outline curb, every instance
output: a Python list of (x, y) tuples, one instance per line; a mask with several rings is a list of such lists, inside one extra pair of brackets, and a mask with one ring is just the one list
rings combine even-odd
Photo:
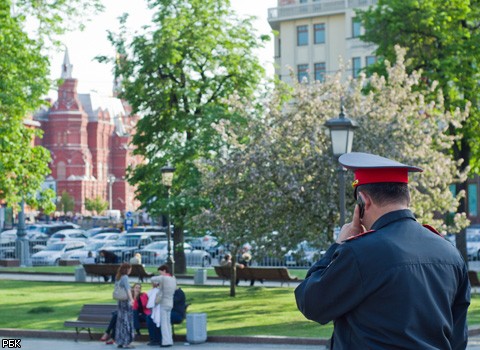
[[(328, 339), (310, 338), (302, 338), (275, 336), (208, 336), (207, 342), (220, 343), (234, 343), (257, 344), (279, 344), (302, 345), (326, 345), (329, 341)], [(92, 339), (89, 337), (88, 333), (81, 333), (77, 336), (76, 332), (70, 331), (27, 330), (21, 329), (1, 328), (0, 331), (0, 336), (4, 337), (17, 338), (27, 337), (30, 338), (52, 339), (93, 340), (99, 340), (102, 334), (100, 333), (92, 333)], [(175, 335), (175, 341), (186, 342), (186, 336), (182, 335)], [(135, 341), (148, 341), (148, 335), (144, 335), (135, 338)]]

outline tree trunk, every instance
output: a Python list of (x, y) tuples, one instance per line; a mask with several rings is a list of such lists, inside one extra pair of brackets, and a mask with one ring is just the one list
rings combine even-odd
[(174, 253), (173, 251), (174, 256), (175, 266), (174, 270), (175, 275), (182, 274), (186, 274), (186, 261), (183, 247), (184, 241), (184, 236), (183, 227), (175, 225), (174, 230), (173, 238), (174, 246)]
[[(455, 159), (463, 158), (464, 161), (461, 166), (462, 171), (469, 165), (470, 161), (470, 148), (467, 140), (463, 137), (460, 144), (460, 148), (454, 147)], [(466, 230), (464, 227), (456, 236), (456, 246), (468, 266), (468, 260), (466, 244)], [(457, 213), (467, 213), (467, 209), (466, 202), (468, 198), (467, 181), (463, 183), (456, 185), (456, 195), (461, 191), (465, 191), (466, 196), (461, 200), (457, 209)]]
[(231, 297), (235, 297), (236, 295), (236, 258), (235, 260), (232, 256), (232, 263), (230, 267), (230, 273), (231, 277), (230, 282), (230, 295)]

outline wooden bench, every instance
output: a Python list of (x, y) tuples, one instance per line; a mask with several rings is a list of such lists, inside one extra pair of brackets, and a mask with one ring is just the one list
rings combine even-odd
[[(76, 333), (75, 341), (77, 341), (81, 331), (83, 330), (87, 330), (91, 340), (93, 340), (91, 329), (94, 328), (101, 328), (105, 330), (109, 325), (113, 312), (117, 310), (117, 304), (84, 304), (81, 309), (77, 320), (65, 321), (64, 323), (64, 327), (75, 327)], [(140, 323), (141, 328), (148, 328), (145, 322)], [(172, 323), (172, 334), (175, 335), (174, 328), (174, 323)], [(185, 310), (187, 309), (190, 304), (186, 304)], [(175, 323), (180, 325), (183, 321)]]
[[(120, 264), (83, 264), (83, 268), (85, 269), (86, 275), (91, 276), (91, 280), (93, 280), (93, 277), (112, 276), (116, 274)], [(145, 278), (147, 279), (153, 276), (153, 273), (148, 273), (145, 269), (143, 265), (139, 264), (132, 265), (132, 270), (129, 276), (136, 277), (140, 278), (138, 279), (143, 282)]]
[[(237, 278), (240, 280), (259, 280), (276, 281), (281, 282), (282, 287), (284, 283), (288, 283), (294, 281), (298, 281), (298, 277), (294, 276), (291, 276), (287, 268), (285, 267), (247, 267), (243, 268), (236, 268)], [(218, 276), (223, 279), (223, 283), (228, 280), (230, 280), (230, 266), (215, 266), (215, 271)]]
[(117, 304), (84, 304), (76, 321), (65, 321), (64, 324), (65, 327), (75, 327), (76, 333), (76, 337), (75, 341), (79, 341), (78, 340), (79, 335), (82, 330), (87, 330), (89, 335), (90, 339), (93, 339), (91, 332), (91, 328), (99, 328), (106, 329), (109, 323), (112, 316), (112, 312), (117, 310)]
[(80, 261), (78, 260), (60, 260), (59, 262), (59, 266), (73, 266), (80, 265)]

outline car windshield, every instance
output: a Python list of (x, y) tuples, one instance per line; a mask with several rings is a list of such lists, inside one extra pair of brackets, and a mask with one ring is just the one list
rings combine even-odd
[(104, 244), (103, 242), (99, 242), (97, 243), (93, 243), (89, 244), (83, 248), (82, 248), (83, 250), (94, 251), (100, 249)]
[(109, 245), (112, 246), (116, 246), (114, 247), (121, 246), (126, 246), (126, 239), (124, 238), (120, 239), (118, 239), (118, 240), (111, 244)]
[(145, 230), (145, 228), (131, 228), (127, 230), (127, 233), (129, 233), (144, 232)]
[(50, 237), (55, 238), (65, 238), (65, 234), (61, 234), (57, 233), (55, 234), (54, 234)]
[(167, 246), (167, 242), (166, 241), (162, 241), (160, 242), (156, 242), (149, 244), (144, 247), (145, 250), (149, 249), (154, 250), (165, 250)]
[(49, 245), (43, 250), (54, 251), (62, 251), (65, 246), (65, 244), (63, 243), (59, 243), (55, 244)]

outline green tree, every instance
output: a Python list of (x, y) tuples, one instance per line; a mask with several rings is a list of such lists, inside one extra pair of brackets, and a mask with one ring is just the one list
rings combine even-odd
[[(257, 37), (252, 27), (251, 18), (240, 19), (231, 11), (229, 0), (150, 0), (150, 6), (155, 12), (152, 24), (147, 27), (144, 34), (138, 34), (128, 41), (125, 30), (117, 35), (111, 34), (110, 38), (119, 54), (116, 60), (116, 76), (121, 78), (122, 85), (121, 96), (127, 100), (133, 108), (133, 113), (142, 113), (133, 141), (136, 154), (144, 157), (146, 162), (129, 173), (129, 181), (138, 186), (137, 196), (154, 217), (169, 211), (175, 228), (174, 234), (175, 248), (176, 272), (185, 272), (186, 266), (183, 251), (183, 229), (187, 216), (197, 212), (204, 202), (203, 198), (186, 196), (184, 189), (195, 188), (200, 185), (200, 174), (193, 162), (198, 158), (212, 155), (221, 147), (222, 141), (213, 131), (211, 125), (223, 117), (237, 121), (223, 99), (234, 94), (253, 99), (264, 74), (264, 70), (254, 52), (268, 37)], [(161, 168), (169, 163), (177, 168), (168, 201), (166, 188), (157, 185), (161, 182)]]
[(108, 207), (109, 203), (99, 196), (97, 196), (93, 199), (86, 198), (85, 201), (85, 209), (89, 210), (95, 214), (100, 214), (105, 211)]
[[(264, 251), (269, 255), (289, 249), (305, 239), (319, 249), (332, 242), (332, 235), (339, 216), (338, 166), (332, 155), (329, 136), (325, 132), (324, 122), (340, 113), (340, 100), (343, 99), (347, 114), (361, 125), (355, 134), (353, 150), (374, 153), (424, 168), (424, 173), (410, 175), (410, 185), (412, 197), (412, 210), (420, 222), (431, 224), (443, 233), (457, 231), (468, 224), (464, 214), (455, 214), (449, 226), (435, 214), (455, 211), (462, 196), (452, 196), (448, 185), (466, 180), (466, 174), (458, 170), (458, 162), (447, 152), (458, 137), (444, 133), (449, 124), (459, 127), (469, 111), (450, 113), (444, 109), (442, 92), (433, 83), (427, 94), (436, 96), (435, 102), (429, 102), (417, 89), (423, 80), (418, 72), (407, 73), (404, 63), (405, 51), (397, 48), (398, 59), (394, 65), (385, 60), (389, 80), (375, 74), (367, 79), (364, 74), (351, 81), (341, 81), (342, 72), (326, 79), (325, 83), (296, 84), (290, 96), (281, 92), (273, 98), (268, 110), (269, 114), (261, 118), (250, 115), (248, 128), (240, 128), (225, 120), (217, 124), (216, 129), (228, 142), (229, 148), (214, 158), (199, 160), (200, 168), (205, 175), (201, 178), (203, 195), (211, 199), (211, 205), (193, 220), (198, 226), (207, 226), (220, 237), (238, 247), (242, 243), (251, 242), (255, 250), (253, 256), (258, 259)], [(231, 100), (238, 112), (248, 111), (248, 100)], [(352, 190), (347, 190), (348, 216), (350, 216), (354, 206)], [(371, 86), (369, 92), (364, 94), (365, 85)]]
[[(31, 207), (42, 207), (48, 213), (54, 210), (53, 198), (54, 194), (52, 190), (39, 191), (46, 175), (50, 172), (48, 165), (50, 153), (42, 147), (33, 145), (34, 138), (43, 135), (39, 129), (28, 128), (24, 120), (41, 106), (51, 84), (47, 78), (49, 71), (49, 62), (44, 50), (56, 34), (61, 34), (66, 25), (64, 21), (79, 10), (73, 7), (84, 2), (88, 9), (99, 0), (91, 1), (75, 0), (70, 2), (62, 1), (52, 2), (48, 1), (20, 0), (14, 2), (9, 0), (0, 0), (0, 177), (0, 198), (14, 206), (24, 199)], [(31, 27), (32, 22), (36, 22), (34, 34), (28, 33), (25, 28)]]
[[(452, 112), (458, 107), (464, 108), (470, 100), (471, 108), (469, 118), (462, 122), (462, 128), (451, 127), (450, 132), (464, 135), (453, 144), (452, 149), (455, 159), (465, 160), (460, 166), (463, 171), (471, 167), (472, 173), (480, 173), (480, 142), (478, 142), (478, 129), (480, 121), (479, 103), (480, 87), (478, 83), (480, 79), (479, 63), (480, 57), (480, 28), (478, 21), (480, 14), (480, 1), (461, 0), (449, 1), (421, 0), (379, 0), (377, 6), (358, 12), (365, 28), (364, 41), (375, 43), (378, 47), (376, 53), (380, 60), (385, 59), (392, 61), (395, 54), (394, 46), (398, 45), (409, 48), (406, 55), (410, 70), (422, 70), (427, 87), (432, 81), (438, 81), (445, 97), (445, 107)], [(457, 237), (457, 245), (466, 259), (465, 232)], [(458, 183), (457, 193), (465, 192), (466, 183)], [(463, 200), (458, 209), (460, 213), (467, 211)], [(381, 62), (372, 69), (381, 72)]]
[(73, 212), (75, 207), (75, 201), (73, 197), (65, 191), (63, 191), (61, 196), (59, 202), (57, 202), (57, 210), (59, 211), (63, 211), (64, 215), (67, 215), (68, 212)]

